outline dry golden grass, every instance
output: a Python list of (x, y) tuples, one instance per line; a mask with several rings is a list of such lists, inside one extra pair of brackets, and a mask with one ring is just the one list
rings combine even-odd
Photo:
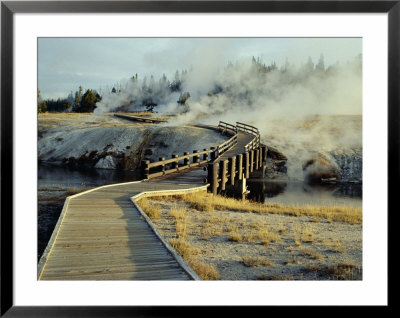
[[(220, 278), (220, 276), (214, 266), (205, 263), (198, 260), (195, 256), (201, 252), (201, 250), (193, 246), (185, 240), (187, 237), (190, 231), (191, 222), (187, 216), (186, 210), (183, 206), (179, 206), (176, 202), (169, 208), (169, 215), (174, 218), (176, 238), (170, 239), (169, 242), (172, 247), (181, 255), (184, 260), (199, 276), (202, 280), (216, 280)], [(144, 199), (144, 211), (148, 214), (155, 205), (160, 210), (160, 204), (156, 203), (151, 204), (148, 200)], [(203, 231), (203, 236), (215, 234), (215, 231), (205, 232), (205, 228), (212, 229), (211, 224), (206, 224)], [(140, 202), (142, 209), (143, 202), (143, 198)]]
[(146, 198), (141, 198), (138, 203), (142, 210), (147, 214), (150, 219), (155, 219), (153, 220), (160, 219), (161, 215), (161, 209), (160, 204), (153, 203), (151, 202)]
[(319, 277), (319, 279), (336, 280), (362, 280), (362, 271), (360, 266), (357, 266), (350, 262), (342, 262), (330, 266), (318, 265), (316, 264), (308, 265), (301, 270), (305, 273), (313, 273)]
[(301, 262), (301, 260), (295, 256), (291, 256), (291, 257), (283, 262), (285, 265), (300, 264)]
[(55, 117), (62, 118), (70, 118), (86, 116), (94, 114), (92, 113), (74, 113), (76, 112), (64, 113), (62, 112), (58, 113), (46, 112), (44, 113), (39, 113), (38, 116), (39, 120), (41, 118)]
[(342, 243), (338, 240), (322, 240), (322, 242), (321, 242), (325, 247), (327, 251), (337, 253), (344, 253), (345, 251), (345, 250), (342, 245)]
[(300, 250), (299, 253), (301, 255), (312, 259), (319, 260), (323, 259), (323, 255), (317, 252), (313, 249), (309, 248), (304, 248)]
[(198, 234), (200, 235), (202, 240), (207, 240), (213, 237), (222, 235), (223, 231), (223, 225), (219, 223), (216, 223), (209, 219), (210, 220), (207, 220), (199, 226), (198, 230)]
[(186, 210), (181, 206), (179, 206), (175, 203), (171, 208), (169, 212), (169, 214), (177, 220), (184, 220), (185, 218)]
[(171, 208), (169, 211), (170, 216), (172, 216), (175, 220), (175, 224), (176, 234), (178, 238), (186, 238), (188, 234), (188, 228), (189, 226), (188, 221), (186, 217), (186, 211), (183, 207), (179, 206), (175, 203)]
[(243, 264), (249, 267), (268, 266), (274, 266), (274, 263), (272, 262), (268, 259), (264, 257), (263, 257), (244, 256), (243, 255), (242, 260)]
[(302, 225), (297, 225), (292, 228), (292, 230), (295, 236), (295, 246), (299, 246), (303, 243), (310, 243), (314, 242), (314, 233), (312, 228), (307, 224), (300, 224)]
[(187, 264), (198, 274), (201, 279), (206, 280), (219, 280), (220, 276), (216, 269), (213, 265), (207, 264), (196, 259), (195, 256), (201, 252), (201, 250), (192, 246), (181, 238), (177, 239), (173, 239), (169, 240), (170, 245), (179, 253)]
[[(263, 254), (253, 255), (247, 252), (240, 262), (249, 267), (266, 266), (275, 266), (265, 257), (270, 257), (275, 253), (280, 253), (280, 249), (284, 249), (286, 255), (280, 260), (279, 264), (289, 265), (298, 272), (302, 279), (304, 273), (310, 273), (318, 268), (310, 264), (306, 269), (306, 264), (313, 263), (317, 260), (325, 261), (324, 252), (330, 250), (339, 252), (341, 242), (334, 237), (329, 239), (320, 237), (320, 227), (330, 221), (337, 221), (337, 219), (326, 219), (320, 216), (312, 216), (308, 218), (294, 219), (285, 225), (281, 224), (269, 223), (269, 219), (256, 215), (252, 216), (240, 213), (231, 213), (236, 211), (243, 212), (269, 213), (268, 208), (281, 209), (279, 213), (274, 209), (273, 214), (281, 213), (289, 216), (305, 216), (300, 208), (287, 214), (284, 206), (274, 205), (265, 205), (247, 201), (244, 202), (219, 196), (213, 196), (207, 193), (199, 193), (182, 196), (168, 196), (150, 199), (162, 206), (163, 214), (169, 221), (168, 240), (173, 247), (202, 279), (221, 279), (220, 275), (214, 266), (215, 257), (207, 259), (206, 254), (214, 255), (215, 251), (204, 246), (202, 251), (196, 247), (205, 244), (231, 244), (227, 242), (243, 243), (238, 245), (237, 249), (244, 249), (246, 245), (263, 249)], [(285, 276), (279, 277), (274, 274), (269, 274), (264, 276), (255, 276), (256, 279), (264, 280), (291, 280), (293, 276)], [(315, 272), (315, 278), (322, 277), (327, 270), (326, 268)], [(299, 273), (298, 265), (303, 266), (304, 270)], [(206, 243), (201, 243), (201, 240), (211, 240)], [(245, 209), (246, 204), (251, 209)], [(203, 256), (197, 256), (200, 252)], [(268, 210), (263, 210), (266, 206)]]
[(198, 274), (201, 279), (206, 280), (216, 280), (220, 279), (220, 275), (214, 266), (197, 260), (195, 259), (190, 259), (188, 262), (189, 266)]
[(257, 277), (258, 280), (276, 280), (283, 281), (290, 280), (294, 280), (294, 279), (293, 275), (280, 276), (278, 275), (271, 275), (263, 274)]
[(360, 224), (362, 221), (362, 209), (347, 207), (325, 206), (318, 206), (304, 205), (304, 206), (272, 204), (263, 204), (254, 202), (247, 200), (238, 200), (208, 193), (203, 192), (199, 192), (180, 196), (177, 198), (183, 201), (189, 203), (192, 208), (201, 211), (228, 210), (232, 211), (249, 212), (261, 213), (282, 214), (294, 216), (311, 216), (313, 221), (315, 222), (320, 218), (354, 224)]
[(271, 231), (268, 227), (263, 227), (265, 228), (260, 229), (258, 233), (258, 237), (263, 245), (268, 245), (272, 242), (277, 242), (281, 241), (281, 239), (278, 234), (275, 233)]
[(194, 247), (185, 241), (184, 239), (180, 238), (176, 239), (176, 238), (168, 241), (171, 246), (186, 260), (186, 259), (190, 259), (193, 255), (197, 255), (201, 252), (200, 249)]
[(241, 234), (237, 232), (231, 232), (228, 236), (228, 241), (237, 242), (242, 242), (243, 240), (243, 238)]

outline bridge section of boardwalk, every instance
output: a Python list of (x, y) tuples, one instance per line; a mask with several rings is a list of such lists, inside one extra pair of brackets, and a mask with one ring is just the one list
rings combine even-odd
[[(46, 249), (38, 264), (38, 280), (196, 280), (200, 279), (158, 232), (137, 204), (136, 201), (145, 196), (180, 194), (197, 191), (207, 191), (210, 173), (200, 168), (209, 165), (218, 165), (220, 161), (224, 162), (246, 150), (250, 150), (249, 145), (260, 146), (254, 143), (258, 136), (237, 130), (234, 126), (220, 123), (218, 130), (231, 136), (226, 142), (210, 150), (196, 151), (192, 154), (186, 153), (181, 157), (174, 154), (172, 160), (161, 160), (153, 166), (146, 161), (143, 170), (147, 180), (99, 187), (67, 198), (62, 212)], [(155, 167), (159, 167), (158, 171), (149, 171)]]

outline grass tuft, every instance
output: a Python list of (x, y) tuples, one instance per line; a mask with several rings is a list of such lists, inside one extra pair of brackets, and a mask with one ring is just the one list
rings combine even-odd
[(334, 280), (362, 280), (362, 271), (360, 266), (357, 266), (350, 262), (341, 262), (330, 266), (319, 265), (315, 264), (304, 267), (302, 270), (305, 273), (313, 273), (318, 276), (319, 279)]
[(242, 259), (242, 263), (247, 266), (250, 267), (269, 266), (274, 266), (273, 262), (272, 262), (268, 259), (264, 257), (257, 257), (247, 256), (243, 256)]
[(154, 220), (162, 218), (161, 217), (161, 208), (160, 204), (153, 203), (151, 202), (146, 198), (141, 198), (138, 203), (142, 210), (147, 214), (150, 219), (154, 219)]
[(197, 260), (195, 259), (190, 259), (188, 263), (191, 268), (198, 274), (201, 279), (206, 280), (216, 280), (220, 279), (220, 275), (214, 266)]

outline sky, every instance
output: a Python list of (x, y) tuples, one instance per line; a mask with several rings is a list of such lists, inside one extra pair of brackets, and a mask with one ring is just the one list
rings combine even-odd
[(284, 64), (286, 59), (291, 63), (300, 64), (305, 63), (310, 56), (315, 64), (323, 53), (326, 67), (337, 62), (344, 62), (353, 58), (362, 52), (362, 38), (357, 38), (38, 38), (38, 85), (43, 99), (54, 98), (65, 98), (71, 91), (75, 92), (81, 84), (84, 90), (88, 89), (103, 90), (110, 89), (116, 84), (131, 77), (137, 73), (140, 79), (152, 75), (157, 79), (164, 74), (171, 80), (177, 70), (208, 66), (211, 69), (217, 67), (225, 66), (229, 61), (234, 62), (252, 58), (252, 56), (260, 57), (264, 63), (268, 64), (275, 61), (278, 67)]

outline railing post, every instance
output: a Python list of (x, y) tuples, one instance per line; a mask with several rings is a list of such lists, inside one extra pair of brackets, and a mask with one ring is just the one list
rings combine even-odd
[(220, 172), (221, 170), (221, 190), (225, 190), (226, 189), (227, 175), (227, 168), (228, 160), (225, 160), (221, 161)]
[(149, 179), (150, 171), (149, 167), (150, 161), (148, 160), (142, 160), (141, 164), (142, 166), (142, 177), (145, 179)]
[(238, 154), (237, 157), (237, 161), (236, 159), (237, 165), (238, 179), (241, 180), (243, 175), (243, 156), (242, 154)]
[[(199, 164), (200, 162), (200, 155), (195, 155), (197, 156), (193, 156), (193, 163), (195, 163)], [(198, 150), (194, 150), (193, 153), (197, 153), (200, 151)]]
[[(184, 166), (190, 166), (190, 161), (189, 157), (185, 157), (187, 158), (184, 158)], [(184, 156), (188, 156), (189, 154), (189, 152), (184, 152)]]
[(230, 184), (233, 186), (235, 184), (236, 168), (236, 156), (229, 158), (229, 162), (230, 180)]
[[(165, 164), (162, 164), (161, 166), (161, 170), (163, 173), (164, 175), (165, 173)], [(162, 162), (166, 159), (164, 157), (160, 157), (159, 160), (161, 162)]]
[[(176, 161), (172, 163), (172, 168), (174, 169), (178, 169), (178, 161)], [(174, 154), (173, 153), (172, 158), (178, 158), (178, 154)]]
[(211, 160), (215, 160), (216, 158), (216, 154), (215, 147), (212, 147), (209, 149), (213, 151), (210, 153)]
[[(205, 153), (203, 156), (203, 160), (206, 161), (208, 161), (208, 153)], [(207, 151), (207, 149), (203, 149), (203, 151)]]

